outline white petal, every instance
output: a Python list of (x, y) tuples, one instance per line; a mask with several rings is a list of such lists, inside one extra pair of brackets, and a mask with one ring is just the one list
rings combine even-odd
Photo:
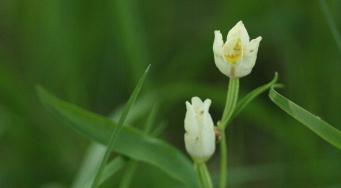
[(245, 55), (248, 56), (256, 54), (257, 55), (258, 50), (260, 41), (262, 40), (262, 37), (260, 36), (250, 41), (248, 45), (247, 52), (246, 51)]
[(223, 46), (224, 44), (222, 35), (220, 31), (219, 30), (215, 30), (217, 31), (214, 31), (215, 38), (214, 39), (213, 48), (213, 52), (218, 55), (222, 56), (223, 54)]
[(223, 57), (224, 56), (219, 56), (215, 54), (214, 55), (214, 60), (216, 65), (220, 72), (222, 72), (224, 75), (229, 76), (230, 76), (231, 70), (231, 64), (225, 61)]
[(191, 100), (194, 111), (196, 111), (196, 112), (200, 110), (201, 108), (202, 110), (203, 103), (199, 97), (195, 96), (194, 98), (193, 96)]
[(204, 106), (205, 112), (208, 112), (209, 110), (209, 108), (211, 104), (211, 100), (210, 99), (206, 99), (204, 102)]
[(257, 57), (258, 50), (259, 44), (262, 39), (262, 37), (257, 37), (257, 38), (250, 41), (242, 60), (236, 65), (236, 77), (243, 77), (249, 74), (252, 70), (255, 64)]
[(228, 32), (227, 36), (226, 43), (234, 43), (233, 41), (239, 38), (241, 39), (241, 41), (243, 48), (249, 43), (249, 36), (247, 31), (242, 21), (240, 21)]
[(230, 64), (225, 61), (223, 57), (223, 47), (224, 43), (222, 37), (222, 35), (220, 31), (217, 30), (214, 32), (215, 36), (213, 45), (214, 59), (215, 63), (217, 67), (221, 72), (227, 76), (231, 75), (230, 74)]
[(204, 146), (203, 147), (203, 152), (205, 157), (210, 158), (213, 154), (215, 150), (215, 139), (214, 124), (210, 114), (207, 112), (204, 117), (203, 121), (202, 140)]
[(186, 107), (187, 109), (184, 121), (184, 126), (187, 133), (194, 134), (198, 134), (199, 130), (198, 129), (197, 123), (198, 124), (194, 109), (190, 103), (186, 101)]

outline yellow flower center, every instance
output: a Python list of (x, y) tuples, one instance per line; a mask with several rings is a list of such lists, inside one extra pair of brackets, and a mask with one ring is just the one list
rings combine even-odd
[(225, 44), (224, 47), (224, 57), (225, 61), (230, 62), (228, 63), (234, 64), (240, 60), (242, 56), (243, 51), (241, 43), (241, 39), (239, 38), (233, 43), (235, 44)]

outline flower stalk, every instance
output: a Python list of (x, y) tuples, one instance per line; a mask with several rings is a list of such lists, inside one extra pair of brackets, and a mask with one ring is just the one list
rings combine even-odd
[(229, 82), (226, 100), (226, 102), (223, 114), (222, 120), (218, 125), (218, 127), (221, 133), (220, 152), (220, 185), (219, 183), (220, 188), (225, 188), (227, 183), (228, 167), (228, 154), (227, 156), (228, 150), (228, 144), (227, 142), (225, 130), (228, 125), (227, 123), (228, 123), (232, 116), (235, 110), (237, 104), (239, 89), (239, 79), (235, 78), (236, 79), (230, 79)]
[(212, 182), (211, 177), (207, 168), (206, 163), (199, 163), (195, 162), (195, 168), (200, 181), (201, 187), (202, 188), (213, 188), (213, 186)]

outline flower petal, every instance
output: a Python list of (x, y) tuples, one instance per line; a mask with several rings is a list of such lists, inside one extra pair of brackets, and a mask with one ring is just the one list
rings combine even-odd
[(186, 132), (190, 134), (197, 134), (199, 130), (198, 131), (197, 123), (197, 119), (195, 113), (195, 112), (192, 105), (187, 101), (186, 102), (186, 106), (187, 110), (185, 116), (184, 123)]
[(220, 31), (219, 30), (215, 30), (217, 31), (214, 31), (215, 38), (214, 39), (213, 48), (213, 52), (218, 55), (222, 56), (223, 54), (223, 46), (224, 44), (222, 35)]
[[(207, 159), (211, 157), (213, 154), (215, 150), (215, 137), (214, 124), (211, 116), (208, 111), (206, 112), (205, 112), (202, 125), (203, 126), (202, 133), (203, 156), (207, 157)], [(204, 160), (206, 160), (205, 158)]]
[(191, 98), (192, 106), (195, 112), (196, 112), (203, 108), (203, 103), (201, 99), (198, 97), (196, 96)]
[(259, 44), (262, 39), (262, 37), (257, 37), (257, 38), (250, 41), (247, 47), (242, 60), (237, 64), (236, 69), (236, 76), (239, 77), (243, 77), (247, 75), (251, 72), (253, 67), (254, 67), (257, 57), (258, 50)]
[(228, 32), (226, 40), (226, 43), (234, 43), (233, 41), (238, 39), (240, 38), (243, 48), (245, 48), (248, 44), (250, 39), (247, 31), (242, 21), (240, 21)]
[(206, 99), (204, 102), (204, 106), (205, 112), (208, 112), (209, 110), (209, 108), (211, 104), (211, 100), (210, 99)]
[(217, 30), (214, 32), (215, 36), (213, 45), (214, 59), (215, 63), (217, 67), (221, 72), (227, 76), (231, 75), (230, 74), (230, 64), (224, 60), (223, 55), (223, 46), (224, 44), (221, 32)]

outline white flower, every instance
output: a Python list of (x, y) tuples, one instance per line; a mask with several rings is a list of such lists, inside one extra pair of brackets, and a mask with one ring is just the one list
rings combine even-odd
[(243, 77), (249, 74), (254, 66), (256, 61), (259, 44), (262, 39), (260, 36), (250, 41), (249, 36), (246, 29), (240, 20), (227, 34), (226, 42), (224, 44), (221, 32), (218, 30), (214, 31), (215, 37), (213, 47), (214, 57), (215, 63), (218, 68), (222, 73), (231, 78), (238, 78)]
[(208, 160), (213, 154), (215, 150), (215, 139), (214, 124), (212, 119), (209, 113), (209, 108), (211, 104), (211, 99), (206, 99), (203, 103), (199, 97), (193, 97), (191, 101), (192, 103), (191, 105), (187, 100), (186, 105), (187, 110), (184, 122), (185, 128), (185, 133), (184, 137), (186, 149), (195, 162), (204, 162)]

